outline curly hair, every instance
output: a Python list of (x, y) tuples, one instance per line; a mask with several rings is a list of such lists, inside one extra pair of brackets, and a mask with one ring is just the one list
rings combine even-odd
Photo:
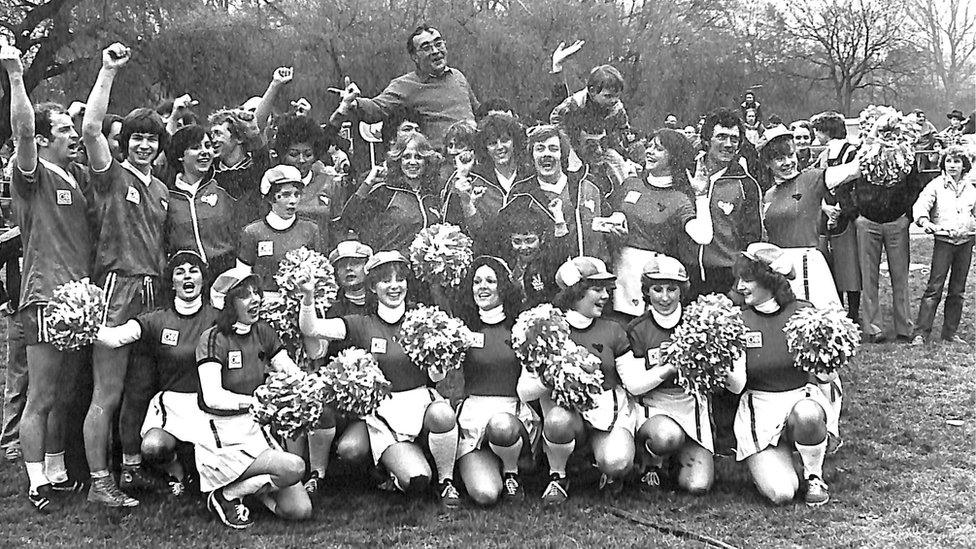
[(847, 131), (844, 117), (839, 113), (832, 111), (826, 111), (816, 115), (811, 118), (811, 125), (814, 130), (822, 132), (827, 135), (829, 139), (843, 139), (847, 137)]
[(751, 259), (740, 254), (733, 268), (733, 274), (738, 279), (757, 283), (761, 287), (771, 292), (775, 300), (780, 307), (784, 307), (796, 300), (789, 281), (787, 277), (768, 268), (766, 264)]
[(720, 126), (730, 128), (738, 128), (740, 133), (740, 138), (745, 141), (745, 128), (742, 120), (736, 112), (726, 108), (720, 108), (713, 111), (706, 116), (700, 132), (702, 147), (703, 150), (707, 150), (716, 126)]
[(943, 151), (939, 161), (939, 169), (943, 174), (945, 171), (945, 163), (947, 159), (952, 158), (960, 159), (963, 163), (962, 174), (965, 175), (972, 169), (972, 161), (963, 148), (959, 146), (951, 146)]
[(287, 155), (288, 149), (294, 145), (303, 143), (311, 146), (316, 160), (326, 158), (327, 147), (323, 130), (312, 118), (306, 116), (284, 115), (278, 119), (273, 147), (279, 159), (283, 158)]
[(438, 174), (441, 161), (441, 155), (435, 151), (426, 137), (419, 133), (410, 133), (397, 139), (387, 154), (388, 176), (388, 181), (395, 184), (406, 184), (406, 178), (402, 171), (401, 160), (404, 153), (409, 145), (415, 144), (417, 151), (425, 161), (424, 169), (420, 177), (420, 184), (412, 186), (429, 191), (436, 191)]
[(521, 166), (525, 164), (526, 141), (525, 131), (522, 125), (515, 117), (500, 113), (493, 113), (484, 117), (479, 124), (475, 152), (478, 162), (486, 166), (492, 165), (487, 148), (490, 143), (507, 138), (512, 141), (512, 153), (514, 165)]
[(239, 109), (224, 109), (211, 114), (208, 119), (211, 126), (217, 126), (228, 122), (228, 128), (231, 136), (240, 141), (243, 147), (246, 151), (253, 151), (258, 149), (261, 145), (262, 140), (260, 131), (255, 121), (253, 113)]
[(523, 300), (520, 288), (513, 282), (509, 268), (500, 258), (492, 256), (480, 256), (474, 260), (459, 289), (458, 302), (458, 315), (470, 328), (480, 324), (479, 310), (474, 300), (473, 293), (473, 282), (476, 271), (483, 266), (487, 266), (495, 273), (498, 291), (506, 318), (505, 322), (510, 326), (520, 311)]
[(472, 149), (472, 151), (476, 150), (478, 143), (477, 135), (479, 131), (477, 127), (471, 120), (461, 120), (451, 125), (446, 132), (443, 141), (445, 153), (452, 142), (456, 147)]

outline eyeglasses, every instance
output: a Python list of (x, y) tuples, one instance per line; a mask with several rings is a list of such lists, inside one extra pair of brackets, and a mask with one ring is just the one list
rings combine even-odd
[(436, 50), (446, 50), (446, 43), (442, 38), (438, 38), (432, 42), (427, 42), (418, 47), (417, 50), (426, 54), (430, 54)]

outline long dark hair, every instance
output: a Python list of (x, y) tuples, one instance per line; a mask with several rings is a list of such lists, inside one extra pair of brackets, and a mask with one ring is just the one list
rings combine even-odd
[(694, 192), (689, 181), (688, 172), (695, 170), (695, 150), (686, 137), (680, 132), (670, 129), (659, 129), (653, 136), (651, 140), (657, 139), (669, 155), (668, 165), (670, 174), (672, 178), (672, 187), (677, 190), (694, 198)]
[(797, 300), (787, 277), (768, 268), (764, 263), (750, 259), (741, 254), (736, 261), (733, 270), (734, 276), (738, 279), (755, 282), (761, 287), (771, 292), (775, 300), (780, 307), (784, 307)]
[(497, 280), (498, 291), (506, 318), (505, 323), (510, 326), (520, 311), (523, 299), (520, 289), (512, 280), (509, 267), (498, 257), (490, 256), (479, 256), (470, 266), (459, 291), (457, 312), (459, 317), (471, 328), (481, 324), (478, 307), (473, 299), (473, 281), (475, 273), (481, 266), (486, 266), (492, 269), (495, 273)]
[(238, 320), (237, 313), (233, 300), (241, 298), (252, 290), (260, 295), (261, 291), (260, 281), (257, 276), (252, 274), (244, 279), (227, 293), (224, 300), (224, 305), (223, 309), (219, 311), (216, 322), (217, 331), (225, 335), (229, 335), (233, 333), (233, 326)]
[(553, 305), (565, 312), (571, 310), (584, 296), (588, 289), (596, 287), (606, 287), (611, 296), (603, 310), (612, 310), (613, 294), (613, 281), (604, 281), (583, 279), (572, 286), (561, 290), (557, 293), (552, 302)]

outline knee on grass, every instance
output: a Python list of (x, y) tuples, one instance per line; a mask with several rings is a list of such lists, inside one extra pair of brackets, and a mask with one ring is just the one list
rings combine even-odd
[(796, 489), (792, 486), (786, 483), (778, 483), (759, 487), (760, 493), (773, 504), (778, 506), (790, 504), (794, 500), (796, 493)]
[(293, 521), (301, 521), (311, 519), (313, 512), (313, 508), (310, 499), (307, 497), (297, 497), (287, 501), (279, 501), (275, 514), (282, 519)]
[(424, 418), (424, 426), (426, 430), (432, 433), (444, 433), (449, 431), (456, 427), (457, 423), (454, 411), (446, 401), (438, 401), (430, 404), (427, 408)]

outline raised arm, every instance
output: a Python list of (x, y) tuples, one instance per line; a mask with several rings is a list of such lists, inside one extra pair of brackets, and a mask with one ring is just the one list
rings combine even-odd
[(263, 131), (266, 127), (271, 113), (273, 104), (281, 88), (293, 79), (294, 72), (292, 67), (279, 67), (274, 71), (272, 80), (255, 110), (254, 115), (259, 129)]
[(107, 139), (102, 133), (102, 122), (106, 114), (112, 86), (116, 74), (130, 59), (131, 51), (120, 43), (113, 43), (102, 51), (102, 65), (87, 102), (82, 125), (82, 138), (87, 151), (90, 168), (96, 172), (103, 172), (110, 166), (112, 159), (111, 152)]
[(321, 319), (316, 317), (314, 302), (314, 280), (305, 280), (298, 286), (303, 294), (300, 308), (299, 325), (303, 335), (308, 338), (324, 338), (332, 340), (343, 339), (347, 336), (346, 324), (342, 318), (328, 319)]
[(37, 166), (37, 148), (34, 138), (35, 134), (34, 111), (26, 91), (23, 78), (24, 69), (20, 49), (0, 41), (0, 62), (8, 76), (10, 87), (10, 119), (12, 134), (15, 143), (16, 161), (18, 169), (24, 173), (32, 173)]

